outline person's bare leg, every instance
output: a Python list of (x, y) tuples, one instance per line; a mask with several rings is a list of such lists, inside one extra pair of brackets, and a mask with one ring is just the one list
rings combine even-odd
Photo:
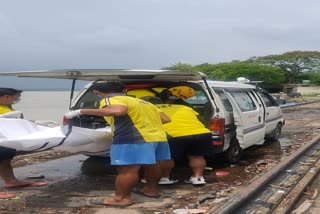
[(107, 205), (128, 205), (132, 204), (131, 198), (130, 198), (133, 187), (137, 184), (139, 180), (139, 176), (138, 174), (140, 167), (140, 165), (127, 165), (123, 166), (117, 166), (118, 175), (117, 175), (115, 183), (115, 196), (111, 198), (104, 198), (104, 202), (103, 203)]
[(161, 175), (161, 170), (160, 165), (158, 162), (157, 164), (153, 164), (143, 165), (144, 169), (144, 174), (146, 181), (146, 183), (142, 190), (143, 192), (146, 196), (155, 197), (161, 195), (159, 194), (158, 183), (159, 182)]
[(161, 177), (165, 177), (170, 178), (171, 176), (171, 172), (174, 167), (175, 164), (173, 159), (169, 159), (171, 160), (160, 160), (159, 162), (161, 170)]
[(0, 177), (4, 180), (5, 184), (12, 184), (17, 183), (20, 181), (14, 176), (13, 171), (11, 164), (11, 160), (3, 160), (1, 161), (0, 162)]
[(206, 161), (203, 156), (188, 156), (189, 161), (189, 165), (193, 172), (193, 177), (200, 177), (202, 176), (206, 165)]
[(3, 160), (1, 161), (0, 162), (0, 176), (4, 181), (5, 183), (3, 187), (8, 188), (16, 187), (31, 186), (45, 186), (48, 184), (45, 182), (35, 182), (21, 181), (17, 179), (14, 175), (12, 166), (11, 165), (11, 160)]

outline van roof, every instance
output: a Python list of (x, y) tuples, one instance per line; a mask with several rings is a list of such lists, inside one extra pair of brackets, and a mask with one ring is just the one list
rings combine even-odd
[(7, 72), (0, 72), (0, 76), (14, 76), (21, 77), (44, 78), (67, 79), (73, 79), (91, 81), (103, 80), (110, 81), (115, 81), (119, 80), (123, 81), (128, 80), (161, 80), (184, 81), (193, 81), (200, 80), (207, 77), (206, 75), (200, 72), (183, 71), (175, 70), (145, 70), (123, 69), (65, 69), (63, 70), (49, 70), (29, 71)]
[(252, 89), (256, 88), (256, 86), (248, 84), (240, 83), (236, 82), (232, 82), (220, 81), (207, 80), (209, 86), (215, 88), (247, 88), (249, 89), (254, 88)]

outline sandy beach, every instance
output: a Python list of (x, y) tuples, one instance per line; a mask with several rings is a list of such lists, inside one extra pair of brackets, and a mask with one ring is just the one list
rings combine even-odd
[[(69, 104), (70, 91), (24, 91), (21, 97), (21, 101), (17, 104), (13, 106), (15, 110), (22, 111), (25, 119), (32, 120), (51, 120), (57, 123), (61, 124), (63, 116), (68, 110)], [(79, 92), (75, 92), (74, 96), (75, 95)]]

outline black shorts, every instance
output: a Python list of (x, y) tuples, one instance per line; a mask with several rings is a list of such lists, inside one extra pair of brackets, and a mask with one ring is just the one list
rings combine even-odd
[(174, 138), (170, 136), (168, 136), (168, 140), (170, 148), (171, 155), (173, 159), (180, 159), (186, 156), (186, 155), (195, 156), (205, 156), (210, 155), (212, 148), (212, 137), (211, 133), (204, 133), (206, 134), (193, 135), (180, 137), (176, 137)]
[(11, 148), (5, 147), (0, 146), (0, 161), (5, 160), (9, 160), (13, 159), (16, 155), (16, 150)]

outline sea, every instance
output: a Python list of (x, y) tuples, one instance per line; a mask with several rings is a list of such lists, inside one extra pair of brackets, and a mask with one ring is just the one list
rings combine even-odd
[[(14, 109), (18, 111), (22, 111), (25, 119), (30, 120), (48, 120), (56, 122), (54, 123), (62, 124), (63, 117), (66, 112), (68, 112), (70, 100), (70, 91), (23, 91), (21, 95), (21, 101), (13, 106)], [(75, 97), (79, 91), (75, 91), (74, 96)]]

